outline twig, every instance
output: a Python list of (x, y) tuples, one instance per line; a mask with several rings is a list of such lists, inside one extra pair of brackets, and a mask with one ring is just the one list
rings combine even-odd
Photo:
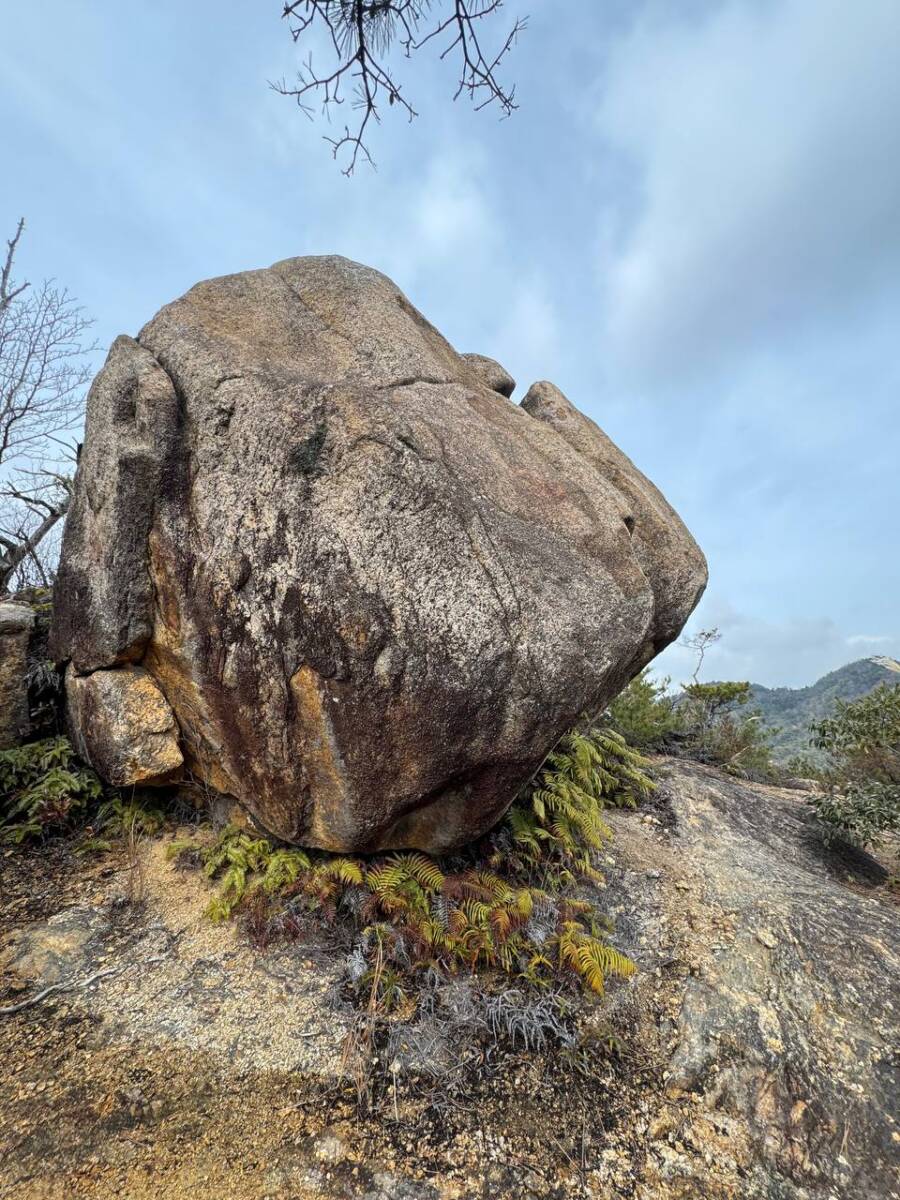
[(15, 288), (10, 288), (10, 278), (18, 243), (25, 225), (24, 218), (20, 218), (16, 231), (12, 239), (7, 242), (7, 253), (0, 274), (0, 313), (11, 305), (18, 295), (25, 291), (30, 285), (27, 281)]
[(48, 996), (56, 992), (86, 988), (99, 979), (116, 973), (123, 968), (117, 967), (109, 967), (101, 970), (80, 981), (72, 980), (50, 985), (35, 995), (14, 1005), (0, 1007), (0, 1016), (7, 1016), (15, 1014), (39, 1003)]
[(466, 93), (478, 111), (495, 102), (506, 117), (517, 108), (514, 87), (508, 88), (498, 80), (497, 72), (526, 26), (526, 20), (517, 18), (497, 53), (486, 52), (478, 40), (479, 22), (488, 20), (502, 10), (503, 0), (452, 0), (450, 15), (435, 20), (429, 31), (420, 34), (433, 0), (284, 0), (282, 17), (288, 21), (293, 43), (300, 44), (309, 30), (321, 29), (334, 61), (327, 70), (314, 69), (311, 53), (301, 66), (294, 87), (283, 81), (270, 84), (280, 94), (291, 97), (308, 117), (314, 117), (313, 103), (318, 100), (326, 117), (350, 99), (350, 107), (361, 115), (336, 138), (327, 138), (335, 158), (344, 150), (350, 158), (343, 173), (351, 175), (360, 159), (375, 167), (366, 141), (370, 122), (380, 123), (382, 104), (402, 110), (410, 121), (418, 115), (392, 72), (390, 52), (396, 42), (406, 58), (435, 40), (444, 45), (438, 59), (456, 58), (459, 74), (454, 100)]

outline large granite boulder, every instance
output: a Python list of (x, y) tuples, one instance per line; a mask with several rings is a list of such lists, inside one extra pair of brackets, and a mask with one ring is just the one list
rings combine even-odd
[[(137, 337), (118, 337), (89, 394), (85, 441), (62, 550), (52, 642), (57, 660), (68, 660), (70, 695), (82, 676), (142, 666), (175, 714), (186, 768), (213, 788), (238, 799), (267, 830), (290, 841), (336, 849), (414, 846), (440, 852), (490, 828), (558, 736), (584, 712), (596, 712), (679, 632), (707, 582), (704, 557), (674, 511), (625, 456), (551, 384), (535, 384), (521, 407), (509, 400), (514, 384), (502, 367), (481, 355), (459, 355), (384, 275), (340, 257), (290, 259), (265, 269), (203, 282), (158, 314)], [(118, 722), (99, 717), (104, 696), (119, 704), (135, 676), (112, 689), (92, 685), (93, 704), (73, 706), (70, 717), (89, 756), (112, 760), (108, 734)], [(104, 755), (91, 753), (94, 729), (104, 729)]]

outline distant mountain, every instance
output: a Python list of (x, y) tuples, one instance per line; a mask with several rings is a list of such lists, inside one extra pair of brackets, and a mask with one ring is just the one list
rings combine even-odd
[(802, 688), (767, 688), (761, 685), (751, 684), (751, 705), (763, 713), (765, 725), (779, 729), (772, 742), (776, 758), (784, 760), (795, 754), (814, 754), (809, 745), (809, 723), (830, 714), (836, 700), (852, 700), (869, 692), (881, 683), (900, 685), (900, 662), (885, 656), (875, 656), (850, 663), (826, 675), (810, 686)]

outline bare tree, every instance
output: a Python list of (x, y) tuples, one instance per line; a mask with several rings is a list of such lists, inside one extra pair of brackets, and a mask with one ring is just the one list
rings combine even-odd
[(36, 477), (30, 487), (7, 482), (0, 492), (0, 596), (9, 590), (13, 579), (18, 587), (37, 586), (49, 587), (53, 580), (55, 563), (58, 552), (58, 534), (61, 522), (69, 509), (73, 477), (42, 468), (24, 473)]
[(351, 175), (360, 157), (374, 165), (366, 140), (369, 123), (380, 121), (380, 105), (398, 106), (411, 121), (417, 114), (387, 64), (392, 49), (398, 45), (406, 58), (430, 43), (437, 44), (440, 59), (456, 58), (460, 72), (454, 100), (466, 94), (478, 110), (493, 104), (507, 117), (517, 108), (514, 86), (507, 88), (497, 78), (497, 70), (526, 24), (526, 19), (516, 19), (496, 49), (486, 51), (481, 42), (481, 22), (499, 13), (504, 0), (296, 0), (284, 3), (282, 17), (287, 20), (295, 45), (322, 31), (335, 59), (326, 71), (314, 70), (311, 51), (293, 87), (283, 81), (272, 86), (283, 95), (292, 97), (309, 118), (314, 114), (314, 101), (318, 101), (326, 117), (348, 99), (359, 117), (336, 138), (328, 137), (335, 159), (343, 149), (349, 155), (344, 174)]
[(721, 634), (717, 627), (699, 631), (693, 635), (679, 640), (678, 645), (691, 650), (698, 655), (692, 679), (694, 685), (699, 684), (699, 676), (706, 653), (714, 644), (721, 640)]
[[(8, 243), (0, 274), (0, 494), (0, 595), (7, 591), (15, 575), (29, 569), (39, 577), (46, 576), (48, 565), (38, 549), (68, 511), (71, 478), (61, 469), (34, 468), (34, 464), (51, 456), (57, 460), (70, 449), (61, 436), (77, 424), (81, 414), (83, 389), (91, 373), (85, 356), (95, 347), (83, 345), (82, 338), (91, 323), (69, 293), (47, 280), (37, 288), (14, 279), (15, 257), (25, 225), (22, 219)], [(19, 465), (14, 477), (10, 469), (13, 463)]]

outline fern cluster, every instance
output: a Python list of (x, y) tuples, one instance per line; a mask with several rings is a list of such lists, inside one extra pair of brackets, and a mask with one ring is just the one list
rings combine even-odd
[(76, 853), (83, 854), (112, 849), (114, 840), (120, 838), (131, 840), (154, 835), (160, 832), (169, 815), (149, 789), (129, 792), (107, 789), (102, 803), (98, 806), (85, 830), (85, 837), (80, 841)]
[(508, 812), (506, 822), (516, 846), (527, 863), (535, 867), (548, 860), (592, 875), (592, 854), (612, 836), (602, 814), (607, 806), (632, 808), (655, 789), (655, 785), (647, 773), (648, 761), (612, 728), (602, 726), (586, 734), (576, 731), (567, 733), (548, 756), (535, 781)]
[[(175, 841), (170, 848), (171, 855), (197, 855), (207, 877), (218, 881), (219, 887), (207, 910), (211, 919), (226, 919), (240, 910), (257, 912), (261, 897), (278, 898), (270, 913), (274, 920), (284, 911), (320, 911), (333, 922), (341, 911), (358, 925), (365, 938), (377, 932), (393, 958), (408, 973), (438, 965), (447, 970), (493, 968), (537, 986), (548, 985), (569, 969), (591, 990), (602, 994), (606, 975), (628, 976), (634, 966), (607, 942), (605, 929), (588, 902), (561, 898), (550, 891), (503, 877), (494, 871), (472, 868), (445, 873), (434, 860), (418, 852), (397, 853), (368, 860), (282, 849), (231, 824), (209, 847), (199, 847), (196, 842)], [(399, 975), (390, 985), (401, 993)]]
[(645, 773), (646, 761), (615, 732), (606, 728), (586, 734), (574, 732), (564, 736), (499, 828), (468, 853), (441, 863), (419, 852), (394, 853), (369, 859), (278, 847), (233, 825), (226, 827), (212, 845), (173, 842), (171, 854), (192, 856), (219, 885), (208, 915), (221, 920), (242, 909), (258, 928), (265, 912), (281, 924), (305, 911), (320, 911), (332, 922), (340, 913), (356, 925), (368, 953), (377, 945), (379, 969), (374, 977), (371, 965), (359, 971), (360, 983), (375, 982), (386, 1005), (406, 997), (403, 979), (426, 968), (495, 970), (522, 983), (541, 988), (566, 977), (599, 994), (608, 975), (629, 976), (635, 966), (608, 942), (606, 927), (591, 903), (562, 895), (579, 874), (597, 878), (592, 856), (611, 835), (601, 815), (606, 804), (631, 806), (655, 786)]
[(40, 837), (50, 831), (70, 829), (102, 795), (102, 785), (96, 774), (78, 760), (67, 737), (55, 737), (0, 751), (0, 843), (20, 843), (30, 838)]
[(167, 815), (156, 796), (149, 789), (124, 791), (105, 787), (94, 771), (77, 757), (67, 737), (56, 736), (0, 751), (0, 844), (19, 844), (51, 834), (70, 834), (77, 831), (80, 835), (76, 853), (110, 849), (114, 838), (153, 835), (164, 826)]
[(274, 847), (268, 839), (253, 837), (236, 825), (230, 824), (224, 828), (212, 846), (200, 847), (191, 839), (174, 841), (169, 848), (170, 856), (198, 856), (207, 878), (219, 880), (219, 890), (208, 907), (208, 915), (215, 920), (226, 919), (252, 895), (292, 897), (301, 893), (332, 918), (336, 915), (337, 901), (344, 886), (363, 884), (363, 868), (353, 860), (339, 856), (316, 855), (297, 848)]

